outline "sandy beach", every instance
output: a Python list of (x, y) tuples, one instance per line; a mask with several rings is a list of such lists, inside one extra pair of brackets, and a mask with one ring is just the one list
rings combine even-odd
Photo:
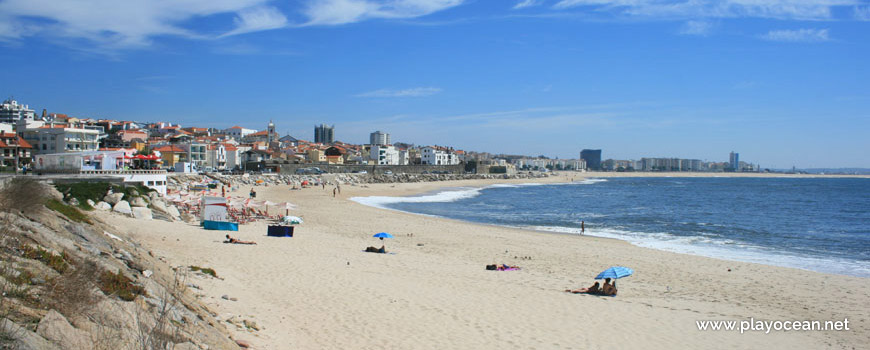
[[(293, 238), (266, 237), (266, 222), (243, 225), (232, 236), (259, 243), (255, 245), (221, 244), (225, 231), (207, 231), (194, 224), (156, 220), (146, 222), (110, 213), (99, 218), (117, 228), (113, 234), (133, 239), (174, 266), (212, 267), (220, 278), (192, 276), (187, 280), (199, 288), (191, 288), (223, 321), (234, 316), (255, 321), (261, 330), (234, 329), (234, 338), (247, 340), (258, 349), (582, 349), (602, 347), (622, 349), (859, 349), (870, 343), (870, 279), (714, 259), (637, 247), (619, 240), (531, 231), (483, 225), (367, 207), (348, 199), (357, 196), (409, 196), (446, 187), (481, 186), (506, 182), (565, 182), (585, 175), (565, 172), (558, 176), (533, 180), (478, 180), (341, 187), (341, 194), (333, 198), (332, 186), (290, 190), (288, 186), (257, 187), (258, 200), (290, 201), (299, 207), (291, 213), (305, 218)], [(849, 331), (700, 331), (696, 322), (705, 320), (750, 321), (848, 321)], [(633, 267), (635, 275), (618, 281), (619, 296), (609, 297), (564, 293), (565, 289), (589, 286), (597, 273), (614, 264)], [(383, 230), (396, 236), (385, 244), (391, 254), (364, 253), (365, 247), (381, 245), (372, 235)], [(484, 266), (495, 262), (522, 266), (520, 271), (487, 271)], [(591, 174), (587, 176), (644, 176), (637, 174)], [(241, 188), (232, 195), (245, 196), (251, 188)]]

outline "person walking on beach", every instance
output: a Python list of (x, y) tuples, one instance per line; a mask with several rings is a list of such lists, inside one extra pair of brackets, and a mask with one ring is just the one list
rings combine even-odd
[(584, 234), (585, 232), (585, 222), (583, 221), (581, 221), (581, 234)]
[(337, 189), (338, 188), (334, 188), (333, 191), (333, 195), (334, 199), (336, 197)]

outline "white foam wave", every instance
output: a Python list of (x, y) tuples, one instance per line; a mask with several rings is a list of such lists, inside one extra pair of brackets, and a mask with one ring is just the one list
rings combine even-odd
[(480, 188), (466, 188), (468, 187), (444, 189), (437, 192), (425, 194), (417, 196), (399, 197), (380, 196), (360, 197), (352, 197), (351, 200), (361, 204), (384, 209), (390, 209), (386, 205), (397, 203), (418, 203), (453, 202), (464, 199), (471, 198), (478, 196), (482, 190), (493, 188), (514, 188), (534, 186), (559, 185), (585, 185), (608, 181), (605, 179), (586, 179), (582, 181), (566, 183), (531, 183), (509, 184), (495, 184)]
[[(586, 229), (585, 235), (623, 240), (637, 246), (679, 253), (704, 256), (714, 258), (778, 266), (796, 268), (821, 272), (866, 277), (870, 277), (870, 263), (861, 261), (836, 258), (824, 258), (791, 254), (784, 252), (727, 239), (710, 238), (701, 236), (694, 236), (688, 237), (672, 235), (667, 233), (643, 233), (611, 229)], [(540, 231), (580, 234), (580, 229), (571, 227), (541, 226), (528, 227)]]
[(350, 200), (366, 205), (380, 208), (389, 209), (386, 205), (397, 203), (423, 203), (446, 202), (453, 202), (463, 199), (472, 198), (478, 196), (483, 188), (455, 188), (417, 196), (397, 197), (384, 196), (354, 197), (350, 198)]

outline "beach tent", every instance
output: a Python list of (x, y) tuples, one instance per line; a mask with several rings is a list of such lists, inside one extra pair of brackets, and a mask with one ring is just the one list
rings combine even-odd
[(226, 198), (220, 197), (205, 196), (201, 199), (202, 209), (201, 214), (202, 212), (201, 221), (219, 221), (224, 222), (228, 221), (227, 206)]

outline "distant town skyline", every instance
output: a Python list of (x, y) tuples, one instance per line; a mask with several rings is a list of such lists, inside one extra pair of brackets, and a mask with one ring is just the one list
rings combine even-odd
[(555, 0), (481, 1), (446, 0), (388, 1), (364, 0), (282, 1), (248, 0), (232, 3), (192, 0), (180, 5), (137, 1), (117, 5), (85, 0), (63, 10), (41, 0), (7, 0), (0, 3), (0, 63), (4, 68), (3, 99), (11, 95), (33, 109), (84, 117), (176, 122), (186, 126), (226, 128), (235, 125), (263, 131), (272, 119), (279, 133), (309, 140), (313, 125), (335, 125), (335, 140), (363, 144), (376, 129), (389, 133), (393, 142), (445, 145), (482, 152), (575, 158), (581, 149), (602, 149), (602, 160), (673, 157), (729, 162), (729, 151), (766, 168), (870, 167), (870, 86), (869, 56), (870, 2), (853, 0), (669, 1), (642, 2)]

